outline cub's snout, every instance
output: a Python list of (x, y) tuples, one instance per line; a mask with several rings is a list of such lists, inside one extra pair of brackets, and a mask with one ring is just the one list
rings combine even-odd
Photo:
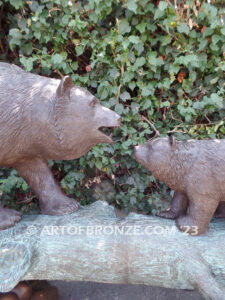
[(148, 155), (145, 143), (144, 145), (138, 145), (134, 147), (134, 152), (135, 158), (140, 164), (145, 165), (147, 162), (147, 153)]

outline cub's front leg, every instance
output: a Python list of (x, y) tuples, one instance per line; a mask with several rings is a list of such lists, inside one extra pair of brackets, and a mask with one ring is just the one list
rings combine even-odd
[(196, 192), (193, 196), (189, 195), (189, 213), (185, 216), (181, 216), (176, 219), (176, 224), (179, 230), (183, 231), (192, 235), (198, 235), (203, 234), (207, 231), (209, 223), (214, 214), (219, 203), (219, 199), (217, 201), (215, 195), (211, 194), (203, 193), (198, 193)]
[(174, 192), (174, 195), (171, 204), (170, 208), (167, 209), (167, 210), (160, 212), (158, 216), (162, 218), (171, 219), (175, 219), (179, 217), (180, 216), (185, 215), (187, 210), (188, 204), (188, 199), (186, 195), (182, 193), (178, 192)]
[(77, 210), (79, 206), (78, 202), (64, 195), (59, 187), (56, 182), (48, 166), (47, 162), (39, 158), (36, 158), (32, 160), (25, 160), (16, 165), (15, 167), (19, 173), (26, 181), (38, 197), (40, 209), (42, 214), (53, 215), (58, 215), (69, 214)]

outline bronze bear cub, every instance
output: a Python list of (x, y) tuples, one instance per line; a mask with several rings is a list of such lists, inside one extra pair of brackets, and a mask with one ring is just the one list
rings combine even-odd
[[(52, 215), (60, 215), (74, 212), (78, 207), (78, 202), (64, 195), (55, 181), (47, 163), (47, 159), (60, 160), (71, 160), (81, 157), (95, 145), (99, 143), (112, 143), (112, 139), (100, 131), (101, 127), (119, 127), (121, 117), (111, 110), (100, 105), (99, 100), (86, 90), (73, 84), (72, 80), (67, 76), (60, 80), (48, 78), (26, 72), (17, 66), (0, 62), (0, 167), (14, 167), (26, 181), (38, 196), (41, 213)], [(12, 226), (21, 219), (21, 214), (15, 210), (4, 208), (0, 205), (0, 229), (5, 229)]]
[(135, 154), (137, 161), (145, 167), (158, 179), (166, 184), (175, 191), (170, 210), (162, 212), (159, 216), (171, 219), (176, 219), (176, 224), (179, 229), (193, 235), (203, 234), (207, 230), (209, 223), (215, 212), (218, 206), (224, 207), (225, 195), (225, 139), (205, 140), (198, 140), (176, 141), (173, 136), (162, 138), (157, 138), (149, 141), (143, 145), (135, 147)]

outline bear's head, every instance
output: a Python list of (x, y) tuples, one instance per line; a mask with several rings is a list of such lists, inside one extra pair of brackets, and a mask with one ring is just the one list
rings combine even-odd
[(108, 108), (102, 106), (97, 98), (85, 89), (74, 85), (70, 77), (66, 76), (61, 81), (57, 89), (54, 104), (54, 121), (56, 133), (56, 136), (64, 152), (64, 159), (74, 159), (83, 155), (95, 145), (101, 143), (113, 143), (112, 139), (101, 131), (102, 128), (115, 127), (120, 126), (120, 116)]

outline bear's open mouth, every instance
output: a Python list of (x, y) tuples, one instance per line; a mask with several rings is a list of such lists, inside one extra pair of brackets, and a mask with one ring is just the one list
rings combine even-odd
[(113, 143), (115, 142), (112, 139), (113, 133), (109, 130), (112, 129), (119, 127), (120, 126), (102, 126), (98, 128), (98, 130), (101, 134), (101, 135), (104, 139), (106, 143), (114, 144)]

